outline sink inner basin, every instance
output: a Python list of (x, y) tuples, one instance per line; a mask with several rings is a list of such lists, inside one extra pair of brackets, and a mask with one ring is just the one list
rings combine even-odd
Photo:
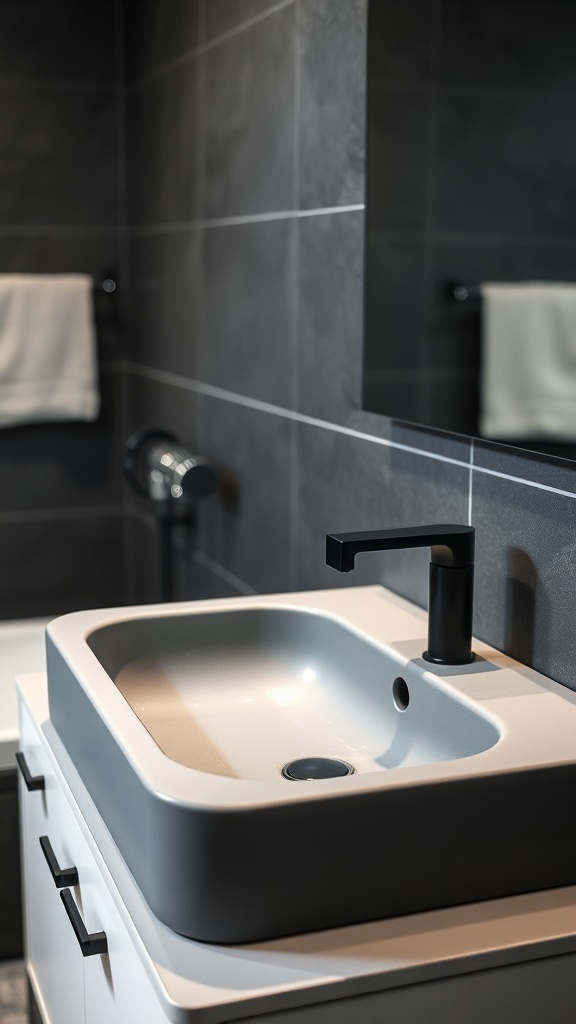
[(413, 665), (403, 666), (330, 617), (285, 609), (256, 609), (150, 618), (112, 624), (95, 631), (87, 639), (88, 645), (156, 743), (169, 758), (189, 768), (235, 779), (280, 779), (286, 762), (314, 756), (336, 758), (352, 765), (356, 773), (380, 772), (399, 767), (464, 758), (493, 746), (500, 733), (490, 721), (438, 684), (423, 678)]

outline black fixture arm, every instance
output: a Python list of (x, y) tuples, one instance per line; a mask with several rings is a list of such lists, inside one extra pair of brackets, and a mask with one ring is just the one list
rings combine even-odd
[(474, 528), (470, 526), (448, 524), (408, 528), (329, 535), (326, 539), (326, 560), (329, 565), (341, 572), (351, 571), (354, 567), (355, 554), (362, 552), (406, 548), (431, 547), (431, 565), (458, 568), (474, 564)]
[(361, 552), (409, 548), (430, 547), (431, 553), (429, 593), (428, 647), (423, 656), (426, 660), (439, 664), (467, 664), (475, 658), (471, 651), (474, 568), (474, 528), (470, 526), (450, 524), (328, 535), (326, 539), (326, 563), (341, 572), (353, 570), (355, 555)]

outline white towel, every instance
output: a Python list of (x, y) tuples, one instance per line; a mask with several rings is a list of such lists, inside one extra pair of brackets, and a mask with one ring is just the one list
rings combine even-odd
[(483, 327), (480, 433), (486, 438), (507, 440), (538, 439), (576, 441), (576, 285), (565, 283), (526, 282), (522, 283), (487, 283), (481, 286)]
[(95, 420), (99, 411), (96, 348), (92, 298), (93, 282), (90, 276), (79, 274), (8, 274), (0, 276), (0, 427), (19, 423), (55, 420)]

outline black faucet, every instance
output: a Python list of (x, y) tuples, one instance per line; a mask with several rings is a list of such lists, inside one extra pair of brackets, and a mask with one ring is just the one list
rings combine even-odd
[(330, 535), (326, 537), (326, 563), (341, 572), (353, 570), (355, 556), (358, 552), (423, 547), (431, 547), (429, 594), (428, 647), (423, 654), (425, 660), (439, 664), (467, 664), (475, 659), (471, 651), (474, 568), (474, 527), (452, 524)]

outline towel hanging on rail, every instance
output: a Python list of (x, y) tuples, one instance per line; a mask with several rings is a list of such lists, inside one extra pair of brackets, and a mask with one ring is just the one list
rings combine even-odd
[(481, 286), (483, 342), (482, 346), (480, 431), (485, 438), (507, 440), (543, 440), (576, 441), (576, 284), (554, 282), (526, 282), (522, 283), (487, 283)]
[(97, 376), (96, 342), (92, 303), (93, 279), (85, 274), (0, 274), (0, 428), (19, 423), (60, 420), (93, 420), (97, 418), (100, 404)]

